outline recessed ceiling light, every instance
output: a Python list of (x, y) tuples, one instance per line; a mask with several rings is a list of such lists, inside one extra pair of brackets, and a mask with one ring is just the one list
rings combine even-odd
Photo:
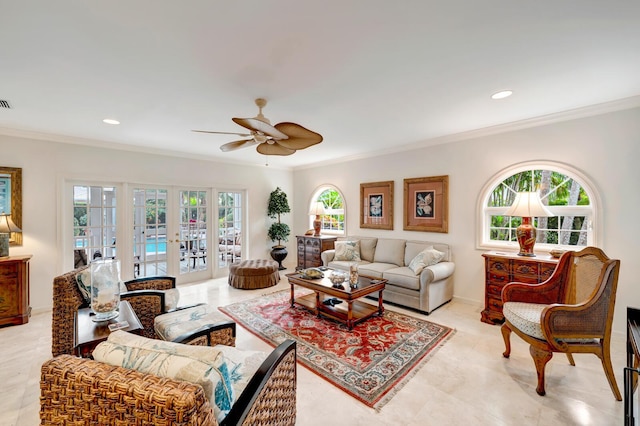
[(508, 97), (512, 95), (513, 93), (513, 91), (509, 90), (505, 90), (493, 94), (491, 97), (491, 98), (496, 100), (499, 99), (503, 99)]
[(113, 119), (103, 119), (103, 122), (107, 124), (116, 125), (120, 124), (121, 123), (117, 120)]

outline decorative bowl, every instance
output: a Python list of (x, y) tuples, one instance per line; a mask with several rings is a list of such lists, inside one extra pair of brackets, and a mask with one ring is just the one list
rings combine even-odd
[(552, 257), (556, 258), (560, 258), (566, 251), (567, 250), (555, 249), (554, 249), (549, 252)]
[(332, 271), (329, 277), (329, 279), (332, 283), (334, 285), (339, 285), (346, 281), (348, 276), (344, 273), (339, 271)]

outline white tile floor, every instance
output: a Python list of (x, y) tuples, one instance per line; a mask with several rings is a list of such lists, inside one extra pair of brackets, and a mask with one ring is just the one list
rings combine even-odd
[[(418, 316), (456, 329), (454, 336), (436, 352), (394, 397), (378, 412), (362, 404), (303, 367), (298, 365), (298, 393), (297, 424), (302, 426), (325, 425), (340, 426), (407, 425), (411, 426), (438, 425), (545, 425), (620, 425), (624, 423), (623, 403), (615, 400), (604, 375), (599, 359), (592, 355), (574, 355), (577, 365), (571, 368), (565, 356), (557, 354), (547, 366), (547, 396), (541, 397), (535, 393), (536, 375), (528, 348), (517, 336), (512, 336), (512, 354), (509, 360), (501, 356), (504, 349), (500, 328), (480, 322), (480, 307), (454, 301), (437, 310), (427, 317), (391, 306), (386, 308)], [(38, 425), (39, 370), (42, 363), (51, 356), (51, 313), (33, 315), (29, 324), (0, 328), (0, 425)], [(283, 280), (275, 287), (263, 290), (239, 290), (229, 287), (224, 278), (181, 287), (181, 304), (205, 301), (218, 307), (289, 287), (282, 271)], [(622, 392), (622, 373), (625, 362), (625, 347), (624, 336), (615, 335), (612, 347), (614, 367), (619, 386)], [(272, 347), (238, 326), (237, 347), (270, 351)]]

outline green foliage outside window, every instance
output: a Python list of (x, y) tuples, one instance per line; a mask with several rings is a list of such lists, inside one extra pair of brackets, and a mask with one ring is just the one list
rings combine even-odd
[[(588, 195), (577, 181), (568, 176), (554, 171), (537, 169), (524, 171), (513, 175), (507, 178), (494, 188), (489, 198), (487, 207), (510, 207), (518, 192), (533, 191), (539, 191), (543, 204), (550, 206), (589, 206), (590, 202)], [(538, 229), (537, 238), (538, 243), (569, 245), (586, 245), (587, 229), (587, 222), (585, 216), (565, 215), (558, 216), (534, 218), (534, 226)], [(521, 218), (497, 214), (491, 215), (490, 234), (490, 240), (497, 241), (517, 241), (515, 230), (521, 223)]]

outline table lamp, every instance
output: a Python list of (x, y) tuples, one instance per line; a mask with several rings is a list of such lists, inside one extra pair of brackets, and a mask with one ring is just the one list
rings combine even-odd
[(314, 236), (319, 237), (321, 229), (322, 221), (320, 216), (325, 214), (325, 210), (323, 202), (314, 202), (311, 207), (308, 214), (311, 215), (315, 215), (315, 219), (313, 222), (314, 232)]
[(537, 236), (536, 229), (531, 222), (531, 217), (546, 217), (555, 216), (543, 204), (537, 192), (521, 192), (516, 195), (515, 200), (505, 214), (508, 216), (519, 216), (523, 219), (521, 225), (517, 227), (516, 234), (520, 249), (518, 255), (530, 257), (536, 256), (533, 251)]
[(11, 215), (3, 213), (0, 216), (0, 257), (5, 257), (9, 256), (9, 241), (11, 232), (21, 232), (21, 229), (15, 225), (15, 224), (11, 219)]

